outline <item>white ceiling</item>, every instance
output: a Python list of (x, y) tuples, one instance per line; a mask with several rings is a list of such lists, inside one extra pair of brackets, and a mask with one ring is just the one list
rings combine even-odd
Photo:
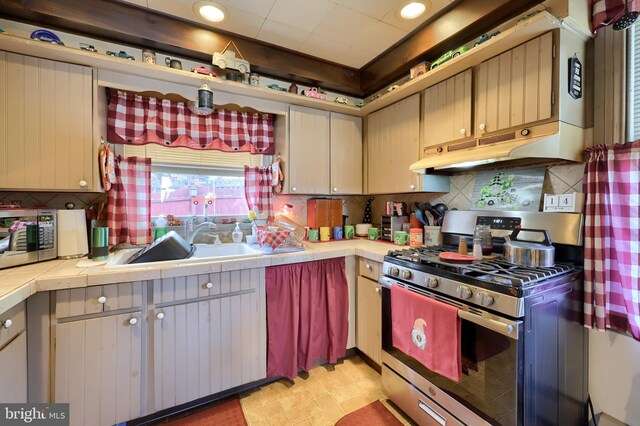
[(448, 5), (454, 0), (431, 0), (426, 13), (418, 18), (409, 21), (399, 18), (398, 9), (407, 0), (215, 0), (229, 11), (227, 18), (221, 23), (211, 23), (196, 15), (192, 7), (196, 0), (122, 0), (164, 13), (276, 45), (355, 68), (360, 68), (410, 33), (433, 15)]

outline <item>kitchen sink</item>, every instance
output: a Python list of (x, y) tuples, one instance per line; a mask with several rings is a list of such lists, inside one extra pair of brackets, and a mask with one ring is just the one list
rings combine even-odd
[(209, 244), (195, 244), (196, 248), (195, 252), (190, 258), (177, 260), (160, 261), (143, 263), (129, 264), (125, 263), (128, 259), (140, 249), (126, 249), (118, 251), (105, 265), (106, 268), (141, 267), (146, 267), (158, 265), (185, 264), (209, 261), (229, 260), (247, 258), (251, 258), (263, 256), (264, 252), (251, 248), (247, 243), (226, 243), (217, 245)]

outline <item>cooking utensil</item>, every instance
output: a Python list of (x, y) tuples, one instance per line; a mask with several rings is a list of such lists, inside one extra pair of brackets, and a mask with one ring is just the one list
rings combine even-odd
[[(518, 265), (540, 267), (550, 267), (554, 266), (555, 248), (552, 244), (547, 230), (521, 228), (513, 229), (512, 235), (505, 237), (505, 243), (503, 247), (504, 255), (504, 259), (509, 262)], [(531, 241), (518, 239), (518, 236), (521, 231), (541, 233), (544, 235), (544, 240), (540, 242)]]
[(421, 209), (416, 208), (414, 211), (414, 214), (417, 220), (424, 226), (428, 226), (428, 224), (423, 213)]
[(434, 204), (433, 209), (437, 211), (440, 217), (439, 222), (439, 224), (442, 224), (443, 219), (446, 212), (447, 211), (449, 210), (447, 206), (446, 205), (442, 203), (439, 203), (435, 205)]
[(440, 218), (441, 220), (440, 215), (438, 211), (434, 209), (432, 205), (428, 202), (427, 201), (424, 205), (425, 214), (428, 212), (431, 216), (431, 223), (435, 226), (439, 226), (441, 223)]
[(625, 12), (623, 16), (616, 21), (613, 25), (613, 30), (620, 31), (625, 29), (632, 25), (637, 19), (640, 13), (635, 11), (630, 12), (628, 6), (628, 0), (625, 0)]

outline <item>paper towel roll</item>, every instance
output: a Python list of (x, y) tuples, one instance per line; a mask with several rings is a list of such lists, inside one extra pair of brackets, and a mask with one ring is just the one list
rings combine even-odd
[(84, 209), (75, 209), (71, 210), (58, 210), (57, 223), (58, 230), (57, 235), (58, 257), (66, 259), (85, 256), (89, 251), (88, 247), (86, 221)]

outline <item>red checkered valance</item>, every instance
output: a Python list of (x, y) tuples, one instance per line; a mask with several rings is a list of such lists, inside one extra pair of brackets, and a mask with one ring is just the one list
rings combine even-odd
[(183, 147), (201, 150), (216, 150), (228, 152), (249, 152), (253, 154), (273, 155), (275, 151), (273, 132), (273, 115), (223, 110), (215, 110), (211, 115), (203, 116), (192, 113), (185, 102), (142, 96), (132, 92), (111, 90), (107, 121), (107, 135), (109, 142), (116, 143), (140, 145), (152, 143), (173, 147)]
[[(622, 17), (625, 13), (625, 0), (592, 0), (592, 30), (594, 32), (600, 28), (610, 25)], [(628, 7), (630, 12), (640, 11), (640, 8), (637, 0), (628, 0)]]

